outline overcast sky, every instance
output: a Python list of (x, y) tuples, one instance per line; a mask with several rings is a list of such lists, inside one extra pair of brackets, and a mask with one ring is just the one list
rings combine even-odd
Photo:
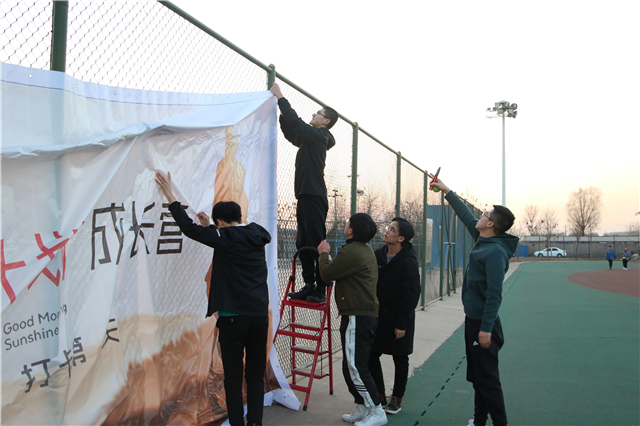
[(629, 225), (639, 223), (640, 199), (640, 140), (638, 129), (640, 110), (640, 68), (638, 56), (640, 1), (630, 1), (424, 1), (373, 2), (369, 1), (257, 1), (215, 2), (200, 0), (178, 0), (174, 3), (247, 52), (266, 64), (274, 63), (278, 71), (361, 126), (420, 167), (432, 171), (442, 166), (441, 179), (457, 192), (474, 194), (483, 204), (501, 204), (502, 194), (502, 119), (485, 119), (485, 109), (502, 100), (518, 104), (518, 117), (506, 121), (507, 171), (507, 204), (520, 219), (527, 204), (558, 210), (561, 231), (565, 229), (565, 207), (570, 193), (581, 187), (598, 186), (604, 193), (604, 218), (597, 232), (625, 231)]

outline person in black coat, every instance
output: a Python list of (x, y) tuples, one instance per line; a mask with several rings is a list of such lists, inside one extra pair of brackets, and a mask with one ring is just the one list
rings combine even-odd
[[(316, 247), (326, 238), (326, 220), (328, 209), (328, 201), (324, 173), (327, 151), (335, 145), (335, 139), (329, 130), (334, 126), (338, 119), (338, 113), (327, 105), (314, 113), (310, 122), (306, 123), (301, 119), (284, 96), (278, 84), (274, 83), (270, 89), (278, 99), (278, 104), (281, 114), (279, 120), (281, 129), (286, 139), (298, 148), (295, 163), (294, 193), (297, 200), (296, 209), (297, 228), (296, 243), (297, 250), (307, 246)], [(318, 256), (304, 250), (299, 255), (305, 286), (297, 292), (289, 294), (290, 298), (318, 303), (326, 302), (326, 283), (321, 279), (318, 267)]]
[(241, 207), (233, 201), (220, 201), (213, 206), (211, 218), (215, 225), (211, 225), (210, 218), (203, 211), (197, 214), (200, 225), (194, 223), (173, 194), (170, 173), (165, 174), (156, 172), (156, 182), (170, 204), (169, 208), (176, 223), (185, 236), (213, 248), (212, 270), (207, 317), (218, 312), (217, 328), (224, 374), (224, 386), (230, 426), (244, 426), (243, 391), (243, 375), (247, 385), (247, 425), (262, 425), (264, 394), (264, 375), (266, 367), (269, 320), (269, 290), (267, 281), (268, 271), (265, 254), (265, 246), (272, 240), (269, 232), (257, 223), (243, 224)]
[(415, 328), (415, 310), (421, 293), (419, 269), (417, 256), (410, 241), (414, 235), (414, 228), (405, 218), (395, 217), (387, 228), (383, 240), (387, 245), (375, 251), (378, 267), (377, 295), (379, 302), (378, 326), (369, 361), (369, 367), (379, 392), (386, 401), (385, 385), (380, 360), (382, 354), (392, 355), (395, 367), (394, 387), (391, 400), (385, 409), (388, 414), (397, 414), (401, 409), (401, 404), (407, 384), (409, 363), (409, 356), (413, 351), (413, 344)]

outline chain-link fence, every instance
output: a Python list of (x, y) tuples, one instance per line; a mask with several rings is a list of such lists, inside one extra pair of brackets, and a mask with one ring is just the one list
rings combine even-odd
[[(287, 79), (168, 2), (144, 1), (127, 2), (99, 1), (33, 1), (1, 0), (0, 5), (1, 39), (3, 47), (0, 56), (2, 62), (37, 68), (63, 71), (76, 78), (95, 83), (136, 89), (206, 93), (228, 93), (262, 91), (276, 80), (300, 117), (307, 117), (323, 107), (323, 103)], [(374, 249), (381, 247), (384, 228), (396, 216), (406, 217), (414, 226), (416, 233), (413, 242), (420, 264), (423, 292), (418, 309), (456, 290), (461, 284), (463, 271), (472, 242), (441, 194), (427, 191), (425, 172), (360, 128), (352, 121), (343, 116), (331, 130), (337, 142), (327, 155), (325, 178), (328, 191), (329, 211), (326, 223), (328, 240), (333, 251), (344, 244), (343, 227), (351, 213), (362, 212), (370, 214), (378, 225), (378, 234), (371, 243)], [(283, 297), (296, 249), (296, 200), (293, 189), (296, 148), (285, 140), (279, 131), (277, 176), (278, 188), (278, 268), (279, 296)], [(283, 339), (275, 344), (283, 369), (290, 372), (290, 344)], [(333, 349), (340, 349), (338, 322), (334, 320)], [(320, 322), (309, 313), (309, 318), (297, 318), (303, 321)], [(331, 105), (339, 111), (341, 105)], [(287, 324), (287, 315), (282, 321)]]

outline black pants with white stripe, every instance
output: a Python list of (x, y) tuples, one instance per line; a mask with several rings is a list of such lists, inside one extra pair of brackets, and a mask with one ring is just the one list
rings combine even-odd
[(350, 393), (354, 396), (354, 403), (364, 405), (368, 408), (373, 408), (381, 403), (381, 398), (377, 390), (375, 382), (372, 377), (368, 366), (369, 358), (377, 324), (377, 316), (341, 316), (340, 332), (343, 351), (343, 374)]
[(507, 425), (507, 419), (498, 366), (498, 353), (504, 343), (504, 338), (500, 318), (496, 318), (491, 335), (491, 345), (486, 349), (479, 345), (478, 338), (482, 321), (465, 317), (465, 341), (467, 364), (467, 381), (472, 382), (475, 393), (474, 402), (475, 407), (474, 414), (474, 424), (480, 426), (485, 426), (489, 414), (495, 426)]

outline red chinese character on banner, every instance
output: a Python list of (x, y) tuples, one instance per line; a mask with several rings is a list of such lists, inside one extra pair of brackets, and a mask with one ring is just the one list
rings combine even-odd
[[(36, 257), (39, 260), (47, 256), (51, 259), (55, 258), (55, 253), (60, 249), (62, 253), (62, 280), (65, 280), (66, 262), (66, 250), (65, 246), (69, 239), (67, 238), (50, 248), (46, 247), (43, 242), (40, 234), (35, 234), (36, 241), (42, 253)], [(43, 274), (53, 282), (57, 286), (59, 286), (61, 275), (60, 270), (57, 268), (55, 276), (46, 266), (27, 287), (30, 289), (40, 275)], [(56, 239), (60, 239), (64, 237), (54, 230), (53, 234)], [(73, 230), (73, 234), (77, 233), (77, 229)]]
[(15, 294), (6, 276), (6, 271), (26, 266), (26, 262), (22, 261), (9, 263), (5, 263), (4, 240), (0, 240), (0, 256), (1, 262), (0, 266), (1, 274), (1, 280), (2, 286), (9, 298), (12, 304), (15, 300)]

